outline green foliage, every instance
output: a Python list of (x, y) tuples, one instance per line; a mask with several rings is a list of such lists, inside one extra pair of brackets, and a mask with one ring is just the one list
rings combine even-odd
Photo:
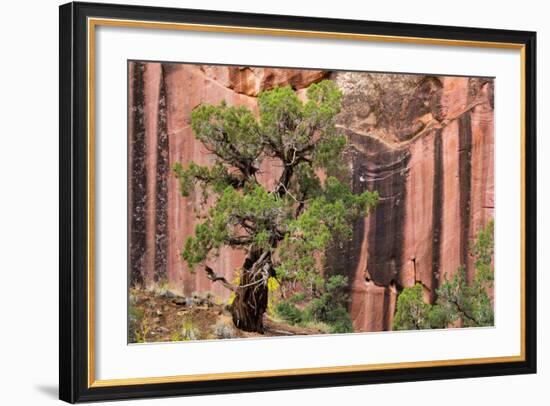
[[(179, 181), (181, 194), (187, 197), (198, 188), (205, 202), (211, 196), (214, 204), (199, 216), (205, 220), (196, 226), (194, 236), (187, 239), (182, 254), (191, 270), (211, 256), (216, 256), (223, 245), (244, 249), (275, 250), (282, 254), (280, 263), (272, 264), (280, 279), (295, 278), (312, 286), (323, 284), (315, 274), (322, 262), (315, 261), (314, 255), (321, 258), (329, 244), (336, 238), (350, 238), (352, 221), (368, 213), (378, 202), (378, 193), (368, 191), (355, 196), (347, 185), (330, 175), (323, 184), (315, 171), (316, 168), (330, 170), (342, 163), (341, 155), (346, 145), (346, 138), (337, 132), (334, 119), (340, 110), (341, 93), (332, 81), (324, 81), (309, 86), (307, 102), (303, 103), (289, 85), (262, 92), (258, 97), (259, 119), (244, 107), (232, 107), (223, 102), (216, 106), (202, 104), (192, 112), (191, 123), (195, 135), (215, 157), (214, 165), (207, 167), (191, 162), (186, 169), (179, 163), (174, 164), (174, 172)], [(257, 181), (256, 176), (261, 161), (267, 157), (280, 160), (285, 170), (276, 182), (274, 190), (268, 190)]]
[(342, 305), (330, 311), (327, 315), (327, 320), (325, 321), (330, 327), (330, 333), (342, 334), (343, 333), (350, 333), (354, 332), (351, 317), (348, 311)]
[(413, 287), (405, 288), (398, 297), (397, 304), (397, 309), (394, 317), (393, 326), (393, 330), (412, 330), (430, 328), (429, 319), (431, 305), (423, 301), (423, 289), (422, 285), (417, 283)]
[(347, 277), (340, 275), (336, 275), (330, 277), (326, 283), (324, 291), (320, 296), (312, 300), (309, 306), (309, 310), (313, 319), (326, 323), (331, 326), (331, 332), (336, 333), (344, 333), (353, 331), (351, 319), (346, 307), (349, 301), (349, 297), (345, 292), (348, 282)]
[(288, 301), (282, 301), (276, 305), (276, 312), (279, 317), (288, 322), (295, 325), (301, 324), (307, 321), (304, 311), (296, 306), (296, 305)]
[(129, 330), (129, 342), (134, 343), (142, 343), (146, 342), (147, 336), (150, 330), (150, 329), (145, 318), (145, 314), (144, 310), (132, 304), (132, 296), (131, 298), (129, 308)]
[(446, 328), (450, 325), (457, 320), (457, 315), (453, 313), (449, 313), (448, 309), (441, 305), (436, 303), (437, 304), (431, 305), (429, 313), (429, 323), (426, 328), (440, 328), (438, 329)]
[(298, 293), (294, 293), (288, 300), (290, 303), (295, 304), (304, 301), (306, 298), (306, 294), (303, 292), (296, 292)]
[[(309, 87), (307, 94), (308, 100), (304, 106), (290, 86), (278, 88), (260, 93), (258, 100), (260, 111), (260, 127), (262, 140), (266, 146), (268, 155), (288, 160), (290, 152), (298, 157), (301, 152), (309, 152), (316, 167), (331, 168), (338, 163), (341, 154), (346, 144), (346, 138), (338, 133), (333, 119), (341, 111), (341, 93), (332, 81), (322, 81)], [(314, 145), (312, 141), (316, 133), (319, 137)]]
[(490, 220), (485, 228), (480, 231), (472, 248), (473, 254), (475, 256), (476, 278), (479, 278), (479, 282), (483, 284), (493, 282), (492, 260), (494, 252), (494, 221)]
[(257, 122), (252, 112), (243, 106), (237, 107), (228, 106), (223, 100), (219, 106), (207, 105), (202, 105), (193, 110), (191, 117), (191, 125), (196, 138), (201, 141), (206, 148), (224, 162), (238, 163), (242, 170), (246, 164), (251, 164), (258, 158), (262, 151), (262, 146), (259, 135)]
[(180, 162), (176, 162), (174, 166), (174, 172), (179, 181), (180, 191), (183, 196), (189, 196), (197, 184), (202, 186), (203, 199), (206, 200), (208, 197), (208, 188), (205, 186), (211, 186), (214, 192), (221, 193), (227, 187), (233, 184), (237, 184), (238, 180), (232, 175), (224, 165), (218, 162), (212, 167), (200, 166), (193, 162), (190, 163), (188, 168), (184, 170)]
[(206, 220), (195, 227), (195, 236), (187, 239), (182, 255), (192, 270), (198, 264), (206, 260), (209, 254), (217, 255), (219, 249), (223, 246), (230, 246), (245, 248), (251, 245), (264, 249), (269, 247), (270, 239), (277, 224), (282, 223), (290, 216), (289, 208), (285, 206), (284, 200), (269, 192), (263, 187), (257, 183), (252, 183), (247, 186), (245, 193), (228, 186), (219, 196), (217, 201), (208, 211)]
[(476, 272), (472, 282), (468, 283), (464, 267), (460, 267), (454, 276), (449, 280), (445, 280), (437, 290), (437, 302), (433, 305), (424, 302), (422, 296), (422, 287), (419, 283), (413, 287), (404, 289), (398, 297), (397, 308), (393, 329), (398, 330), (433, 328), (444, 328), (458, 321), (465, 327), (493, 326), (494, 322), (494, 310), (488, 291), (493, 285), (493, 274), (492, 261), (494, 249), (494, 223), (492, 219), (479, 233), (471, 249), (473, 255)]
[(276, 268), (277, 276), (282, 279), (294, 278), (307, 285), (317, 288), (324, 282), (315, 272), (320, 258), (322, 259), (325, 251), (335, 239), (346, 240), (351, 238), (353, 220), (368, 213), (378, 202), (378, 194), (367, 191), (359, 195), (354, 195), (348, 187), (333, 177), (328, 177), (319, 196), (311, 199), (307, 208), (296, 218), (291, 219), (286, 225), (286, 232), (283, 240), (280, 244), (280, 262)]
[(433, 326), (437, 328), (442, 328), (448, 324), (460, 319), (465, 327), (492, 326), (494, 322), (494, 316), (493, 305), (487, 291), (492, 288), (494, 278), (493, 273), (492, 260), (494, 249), (494, 223), (492, 219), (478, 234), (471, 250), (474, 257), (476, 273), (471, 283), (467, 283), (465, 270), (462, 266), (451, 280), (447, 280), (437, 289), (439, 311), (443, 316), (440, 321), (445, 323)]
[(291, 297), (288, 301), (283, 301), (277, 304), (276, 309), (277, 315), (286, 321), (292, 324), (306, 326), (314, 322), (324, 323), (329, 326), (329, 332), (334, 333), (346, 333), (353, 332), (353, 328), (351, 318), (347, 308), (349, 298), (345, 291), (347, 287), (347, 278), (341, 275), (336, 275), (329, 278), (325, 284), (322, 292), (309, 303), (306, 307), (302, 309), (297, 306), (296, 302), (302, 299), (301, 295)]
[(492, 262), (494, 244), (493, 233), (494, 224), (492, 219), (479, 233), (471, 251), (475, 258), (474, 262), (476, 272), (472, 281), (468, 283), (464, 267), (460, 267), (451, 280), (446, 280), (437, 290), (438, 299), (432, 310), (432, 328), (443, 328), (459, 320), (464, 327), (494, 326), (494, 310), (488, 291), (492, 289), (494, 280)]

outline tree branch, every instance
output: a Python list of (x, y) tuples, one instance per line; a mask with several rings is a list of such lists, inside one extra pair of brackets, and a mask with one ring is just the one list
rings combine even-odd
[(252, 243), (252, 239), (250, 237), (246, 236), (237, 236), (233, 237), (229, 237), (228, 242), (229, 246), (243, 246), (248, 245)]
[(205, 265), (204, 269), (206, 273), (207, 278), (211, 280), (213, 282), (220, 282), (223, 286), (232, 291), (236, 291), (237, 287), (232, 284), (228, 282), (226, 278), (217, 274), (213, 271), (213, 269), (206, 265)]
[(454, 304), (459, 312), (468, 319), (477, 325), (481, 324), (476, 320), (476, 319), (460, 306), (458, 302), (454, 299), (450, 301), (452, 302), (450, 303)]
[(257, 172), (258, 168), (254, 167), (253, 163), (256, 158), (261, 154), (261, 149), (258, 153), (256, 157), (246, 157), (229, 141), (227, 133), (223, 128), (217, 128), (217, 130), (220, 134), (222, 138), (222, 144), (226, 146), (229, 150), (229, 158), (221, 156), (218, 151), (215, 150), (209, 151), (215, 154), (220, 158), (233, 165), (242, 172), (245, 177), (254, 177), (255, 173)]

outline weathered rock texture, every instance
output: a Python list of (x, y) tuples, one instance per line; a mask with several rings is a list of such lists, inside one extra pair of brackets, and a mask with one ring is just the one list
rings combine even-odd
[[(454, 274), (460, 265), (465, 265), (469, 279), (473, 276), (473, 262), (468, 252), (469, 245), (479, 230), (494, 215), (493, 184), (493, 83), (491, 79), (477, 78), (260, 68), (131, 62), (129, 69), (129, 269), (132, 282), (147, 285), (166, 278), (172, 289), (188, 295), (196, 291), (210, 291), (223, 298), (228, 298), (228, 291), (207, 279), (202, 272), (190, 274), (180, 256), (184, 241), (193, 231), (196, 222), (194, 210), (201, 196), (182, 197), (171, 169), (175, 162), (207, 164), (213, 160), (193, 135), (190, 125), (190, 112), (201, 103), (219, 103), (223, 98), (229, 104), (246, 106), (257, 112), (257, 96), (260, 91), (288, 83), (301, 94), (310, 84), (330, 76), (343, 92), (343, 109), (337, 124), (348, 137), (350, 144), (345, 156), (350, 168), (350, 182), (354, 191), (377, 190), (381, 197), (379, 206), (369, 217), (356, 222), (353, 240), (333, 249), (327, 272), (347, 274), (350, 281), (352, 318), (356, 331), (379, 331), (391, 329), (398, 291), (417, 282), (424, 286), (426, 299), (433, 301), (439, 281)], [(234, 271), (242, 265), (244, 258), (241, 252), (225, 249), (211, 266), (230, 280), (234, 279)], [(274, 161), (263, 163), (261, 181), (269, 187), (269, 181), (281, 170)]]
[(472, 278), (474, 270), (469, 247), (478, 231), (493, 215), (493, 82), (488, 79), (456, 77), (433, 77), (410, 75), (335, 73), (333, 77), (344, 92), (344, 110), (339, 124), (348, 135), (352, 147), (349, 156), (354, 191), (360, 192), (367, 188), (380, 191), (380, 204), (370, 216), (356, 225), (353, 247), (346, 255), (346, 267), (352, 280), (352, 316), (355, 328), (362, 331), (378, 331), (391, 329), (398, 289), (419, 283), (423, 285), (426, 299), (434, 302), (439, 281), (453, 275), (462, 264), (466, 267), (468, 278)]

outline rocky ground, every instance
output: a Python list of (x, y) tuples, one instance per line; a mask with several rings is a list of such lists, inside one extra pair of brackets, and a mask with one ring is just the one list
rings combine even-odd
[(178, 296), (168, 291), (162, 293), (146, 290), (131, 290), (129, 301), (129, 343), (184, 341), (218, 339), (266, 337), (322, 334), (326, 332), (321, 329), (293, 326), (269, 316), (264, 315), (264, 334), (245, 332), (238, 329), (234, 326), (227, 305), (222, 303), (216, 303), (214, 299), (209, 297), (196, 297), (187, 298)]

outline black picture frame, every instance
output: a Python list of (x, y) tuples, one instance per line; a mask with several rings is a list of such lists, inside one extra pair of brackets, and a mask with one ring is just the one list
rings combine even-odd
[[(60, 197), (59, 214), (60, 218), (59, 287), (60, 334), (59, 351), (60, 355), (59, 398), (70, 403), (78, 402), (152, 397), (227, 393), (429, 380), (536, 373), (536, 131), (536, 32), (364, 21), (240, 13), (76, 2), (60, 6), (60, 28), (59, 39), (60, 61), (60, 104), (59, 108), (60, 136)], [(89, 383), (88, 322), (88, 222), (87, 128), (88, 122), (87, 91), (87, 21), (89, 17), (265, 28), (274, 29), (377, 35), (385, 36), (517, 44), (524, 49), (524, 146), (525, 150), (524, 171), (524, 209), (525, 249), (523, 258), (525, 271), (524, 290), (524, 360), (509, 362), (405, 368), (382, 370), (324, 373), (183, 382), (153, 383), (95, 387)]]

